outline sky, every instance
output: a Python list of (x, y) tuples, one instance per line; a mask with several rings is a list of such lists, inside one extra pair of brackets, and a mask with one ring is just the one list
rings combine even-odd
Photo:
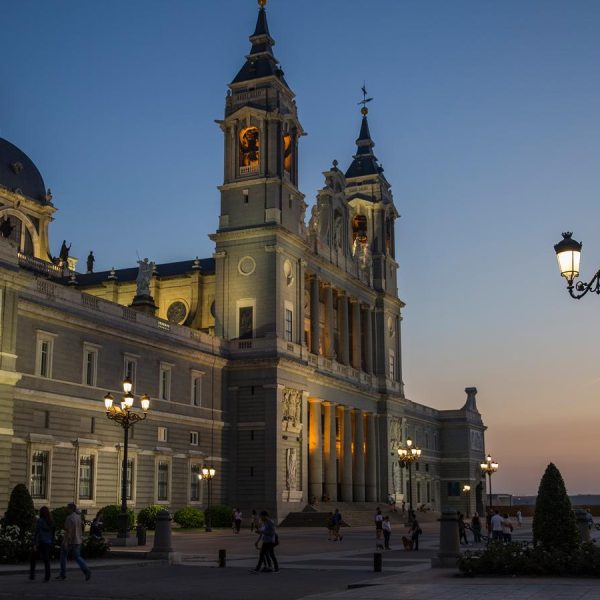
[[(276, 55), (297, 98), (300, 119), (307, 133), (300, 145), (300, 188), (311, 206), (333, 158), (345, 169), (351, 161), (360, 124), (359, 105), (363, 81), (372, 97), (369, 120), (376, 153), (391, 183), (398, 212), (397, 241), (400, 295), (405, 304), (403, 325), (403, 375), (408, 398), (441, 409), (461, 407), (467, 386), (478, 387), (478, 405), (488, 429), (485, 444), (501, 467), (494, 477), (494, 492), (534, 494), (548, 462), (558, 465), (570, 493), (600, 493), (596, 438), (600, 421), (600, 353), (598, 347), (600, 298), (594, 294), (572, 301), (559, 275), (552, 247), (567, 229), (583, 244), (582, 277), (591, 278), (600, 264), (597, 224), (600, 219), (600, 3), (595, 0), (360, 0), (269, 0), (267, 12)], [(160, 263), (213, 255), (208, 235), (217, 229), (223, 154), (222, 134), (213, 120), (222, 118), (227, 86), (243, 63), (258, 10), (253, 0), (21, 0), (0, 0), (3, 23), (0, 99), (0, 135), (23, 149), (39, 167), (59, 209), (49, 235), (55, 255), (65, 238), (82, 262), (93, 248), (97, 270), (134, 266), (139, 255)]]

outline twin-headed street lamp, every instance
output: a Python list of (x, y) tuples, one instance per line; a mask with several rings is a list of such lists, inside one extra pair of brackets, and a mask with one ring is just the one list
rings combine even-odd
[(481, 463), (480, 466), (483, 476), (488, 475), (489, 481), (489, 506), (490, 512), (492, 509), (492, 474), (496, 472), (499, 468), (499, 464), (493, 460), (489, 453), (486, 458), (485, 462)]
[(117, 422), (122, 426), (124, 433), (124, 437), (121, 490), (121, 512), (118, 518), (118, 538), (122, 539), (124, 544), (126, 545), (129, 532), (129, 524), (127, 510), (127, 487), (128, 445), (129, 429), (136, 423), (146, 419), (150, 403), (150, 397), (146, 394), (142, 395), (140, 399), (141, 406), (143, 413), (133, 410), (134, 400), (134, 396), (132, 393), (132, 382), (127, 376), (122, 383), (124, 394), (119, 405), (115, 405), (113, 396), (109, 393), (105, 394), (104, 401), (106, 410), (106, 414), (108, 418)]
[(211, 483), (213, 478), (215, 477), (216, 471), (213, 467), (208, 466), (204, 466), (201, 470), (200, 474), (198, 475), (199, 479), (207, 481), (207, 506), (205, 527), (205, 531), (208, 532), (212, 531), (211, 506)]
[(412, 441), (410, 438), (406, 440), (406, 448), (398, 448), (399, 461), (402, 467), (408, 468), (409, 478), (409, 490), (408, 494), (409, 504), (409, 509), (413, 509), (412, 496), (412, 463), (418, 461), (421, 455), (421, 449), (414, 446)]
[(567, 289), (572, 298), (577, 299), (581, 298), (590, 291), (600, 294), (600, 268), (589, 282), (585, 283), (581, 281), (574, 283), (574, 279), (579, 276), (579, 271), (581, 255), (582, 243), (578, 242), (572, 238), (572, 232), (566, 232), (562, 234), (563, 239), (558, 243), (554, 247), (558, 262), (561, 276), (565, 277), (567, 281)]
[(466, 517), (470, 517), (470, 496), (471, 486), (467, 484), (464, 484), (462, 490), (464, 494), (465, 492), (466, 498), (466, 506), (467, 504), (466, 513)]

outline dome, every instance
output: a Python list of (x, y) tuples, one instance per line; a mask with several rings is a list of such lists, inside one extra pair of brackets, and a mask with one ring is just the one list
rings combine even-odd
[(0, 185), (13, 192), (19, 193), (43, 204), (48, 204), (47, 193), (43, 179), (40, 173), (35, 165), (27, 155), (18, 148), (3, 138), (0, 138)]

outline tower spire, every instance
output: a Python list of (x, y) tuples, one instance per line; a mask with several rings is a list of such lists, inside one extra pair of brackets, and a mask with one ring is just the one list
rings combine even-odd
[(383, 168), (378, 164), (377, 159), (373, 153), (373, 148), (375, 144), (371, 138), (367, 116), (369, 111), (366, 105), (374, 99), (369, 96), (364, 82), (361, 90), (364, 98), (357, 104), (362, 105), (360, 112), (362, 116), (361, 126), (359, 136), (356, 141), (357, 149), (356, 153), (353, 157), (353, 161), (345, 174), (346, 178), (368, 175), (376, 175), (382, 172)]
[(232, 84), (240, 83), (271, 76), (277, 77), (284, 85), (288, 86), (283, 77), (283, 72), (280, 67), (277, 60), (273, 54), (272, 47), (276, 44), (270, 34), (267, 19), (265, 7), (267, 0), (258, 0), (259, 8), (255, 29), (249, 39), (251, 43), (251, 48), (250, 52), (246, 57), (246, 61), (232, 82)]

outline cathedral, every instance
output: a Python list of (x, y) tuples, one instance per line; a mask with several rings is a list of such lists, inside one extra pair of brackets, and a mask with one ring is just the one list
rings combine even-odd
[[(120, 502), (122, 490), (134, 511), (156, 503), (172, 508), (207, 505), (209, 483), (213, 503), (268, 510), (280, 520), (314, 502), (349, 503), (384, 502), (390, 499), (435, 510), (448, 506), (465, 510), (464, 485), (471, 485), (470, 510), (481, 509), (483, 490), (479, 464), (484, 460), (484, 426), (476, 404), (476, 388), (468, 387), (463, 408), (441, 411), (406, 398), (403, 386), (401, 328), (403, 304), (398, 295), (395, 224), (398, 214), (388, 180), (375, 154), (369, 127), (366, 95), (361, 111), (358, 137), (345, 165), (332, 161), (310, 211), (298, 184), (298, 158), (303, 133), (294, 94), (273, 51), (264, 0), (260, 3), (247, 57), (227, 88), (223, 118), (217, 122), (224, 137), (224, 170), (212, 257), (165, 264), (144, 260), (129, 268), (95, 272), (92, 254), (82, 269), (64, 241), (58, 258), (50, 254), (49, 231), (55, 209), (54, 200), (33, 160), (9, 141), (0, 138), (0, 513), (4, 511), (13, 485), (26, 483), (36, 506), (55, 507), (73, 501), (90, 512)], [(140, 396), (151, 398), (147, 418), (130, 428), (125, 466), (123, 428), (108, 418), (104, 400), (107, 391), (119, 401), (125, 377), (130, 382), (137, 411)], [(413, 467), (411, 485), (397, 453), (410, 441), (422, 451)], [(215, 471), (209, 482), (199, 477), (206, 466)]]

